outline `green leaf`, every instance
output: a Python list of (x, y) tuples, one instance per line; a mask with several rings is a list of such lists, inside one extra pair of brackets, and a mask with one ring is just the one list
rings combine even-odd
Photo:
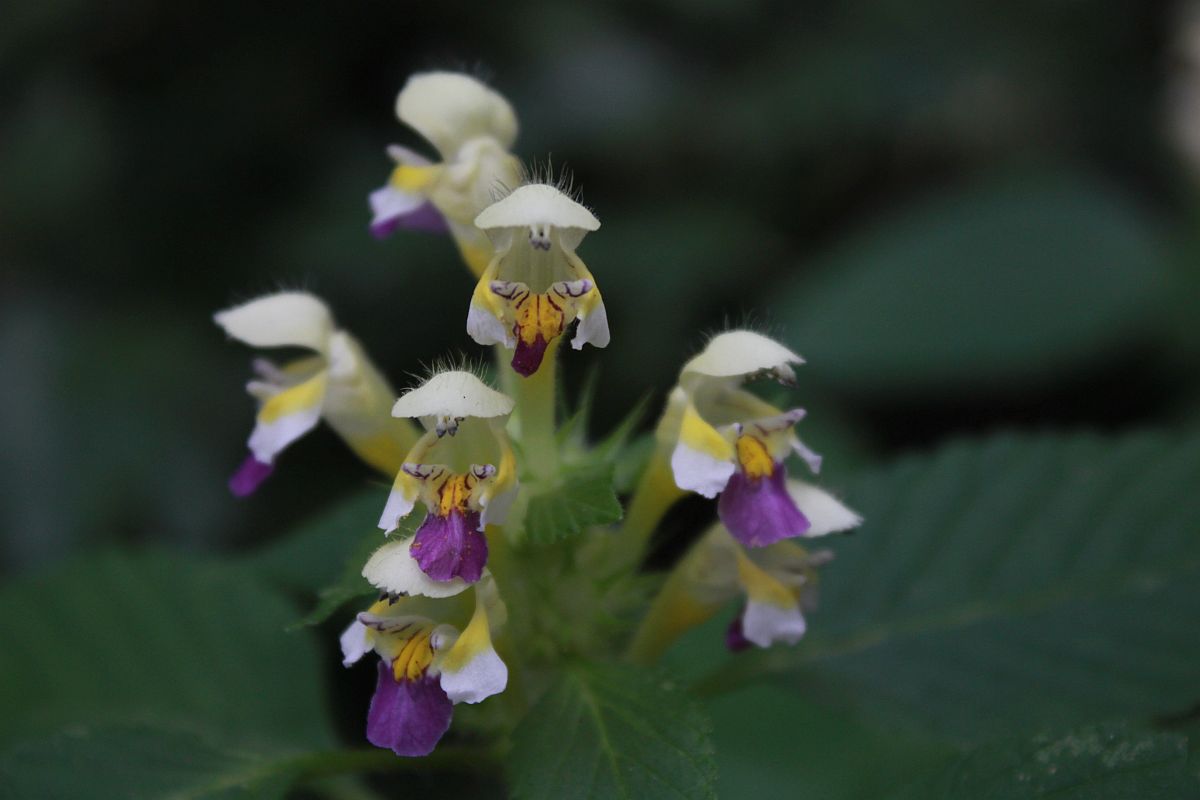
[(955, 762), (933, 777), (888, 796), (894, 800), (948, 800), (960, 798), (976, 798), (1024, 800), (1050, 796), (1064, 800), (1113, 800), (1129, 798), (1140, 800), (1172, 800), (1200, 795), (1200, 781), (1188, 773), (1187, 739), (1183, 736), (1140, 732), (1115, 723), (1077, 729), (1061, 735), (1039, 735), (1030, 740), (987, 745)]
[[(488, 753), (443, 746), (427, 758), (404, 761), (385, 749), (291, 751), (268, 741), (244, 741), (230, 735), (230, 731), (208, 729), (201, 726), (157, 723), (120, 723), (106, 725), (74, 724), (51, 735), (24, 740), (0, 753), (0, 798), (16, 800), (115, 798), (198, 800), (249, 798), (266, 800), (282, 796), (293, 784), (326, 777), (343, 789), (354, 784), (351, 775), (384, 771), (437, 772), (441, 787), (448, 771), (463, 773), (492, 769)], [(405, 783), (423, 791), (421, 776), (409, 775)], [(359, 793), (335, 796), (367, 796)]]
[[(291, 625), (287, 630), (294, 630), (322, 623), (351, 601), (365, 601), (378, 595), (378, 590), (371, 586), (362, 575), (362, 569), (371, 554), (386, 542), (378, 527), (372, 526), (370, 533), (352, 536), (353, 547), (342, 559), (341, 572), (334, 581), (319, 591), (316, 606), (305, 616)], [(425, 518), (424, 507), (419, 507), (401, 521), (398, 528), (386, 538), (412, 536)]]
[(649, 397), (643, 397), (633, 407), (620, 422), (589, 454), (592, 459), (600, 461), (612, 461), (620, 455), (632, 433), (644, 417), (649, 404)]
[(121, 798), (171, 798), (175, 800), (232, 800), (240, 798), (268, 800), (282, 797), (294, 777), (294, 759), (267, 756), (222, 737), (166, 727), (135, 725), (100, 727), (77, 725), (53, 736), (21, 743), (0, 756), (0, 797), (10, 800)]
[(556, 438), (560, 446), (564, 445), (571, 449), (581, 450), (586, 447), (587, 430), (591, 420), (592, 410), (599, 381), (599, 368), (594, 363), (588, 370), (580, 389), (575, 411), (571, 412), (566, 406), (565, 391), (559, 391), (560, 407), (558, 411), (559, 416), (565, 420), (556, 431)]
[(327, 511), (247, 558), (247, 563), (274, 582), (291, 589), (312, 591), (339, 581), (346, 560), (362, 549), (362, 542), (368, 533), (373, 534), (378, 545), (381, 540), (376, 523), (386, 502), (387, 490), (373, 489), (357, 493), (335, 504)]
[(509, 760), (513, 797), (525, 800), (582, 798), (715, 797), (715, 772), (709, 722), (700, 710), (672, 682), (655, 673), (618, 665), (580, 665), (564, 673), (517, 727)]
[(525, 537), (533, 544), (546, 545), (576, 537), (589, 526), (609, 524), (619, 521), (622, 516), (622, 508), (613, 488), (614, 466), (606, 463), (590, 463), (581, 465), (564, 467), (556, 484), (532, 489), (524, 520)]
[(1111, 188), (1080, 176), (1062, 176), (987, 184), (929, 201), (854, 237), (852, 242), (813, 267), (823, 278), (801, 281), (788, 291), (773, 287), (769, 300), (785, 322), (786, 338), (808, 358), (805, 377), (842, 391), (932, 393), (1009, 389), (1013, 383), (1057, 378), (1064, 367), (1101, 365), (1148, 342), (1164, 301), (1168, 262), (1161, 238), (1129, 200)]
[(246, 741), (263, 740), (275, 746), (322, 746), (330, 741), (317, 653), (311, 638), (285, 634), (282, 629), (293, 616), (291, 609), (247, 571), (161, 555), (127, 556), (109, 554), (76, 561), (52, 573), (14, 581), (0, 589), (0, 615), (5, 621), (5, 641), (0, 653), (0, 742), (84, 721), (190, 720)]
[(704, 690), (714, 691), (774, 676), (821, 700), (850, 706), (866, 718), (920, 727), (968, 741), (1035, 724), (1070, 724), (1114, 717), (1141, 717), (1174, 712), (1194, 702), (1200, 645), (1193, 622), (1200, 617), (1200, 595), (1195, 590), (1200, 573), (1200, 434), (1141, 434), (1110, 441), (1092, 436), (1004, 436), (952, 445), (932, 456), (910, 458), (865, 477), (845, 493), (848, 502), (867, 519), (860, 533), (834, 543), (838, 558), (824, 570), (820, 608), (811, 617), (810, 636), (797, 647), (743, 654), (703, 682)]
[(712, 699), (708, 706), (714, 722), (714, 739), (719, 776), (718, 793), (720, 797), (803, 798), (807, 797), (834, 800), (881, 797), (889, 790), (944, 762), (950, 751), (925, 741), (906, 737), (895, 731), (882, 731), (862, 725), (844, 714), (818, 705), (797, 692), (774, 686), (758, 686)]

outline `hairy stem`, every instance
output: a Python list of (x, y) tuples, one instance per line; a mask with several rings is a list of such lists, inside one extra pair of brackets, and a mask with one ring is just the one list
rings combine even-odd
[(515, 437), (519, 442), (526, 461), (523, 469), (539, 480), (553, 479), (558, 467), (558, 446), (555, 438), (556, 422), (557, 354), (559, 341), (556, 337), (548, 346), (539, 370), (527, 378), (516, 374), (510, 364), (508, 351), (503, 351), (502, 363), (503, 385), (515, 400)]

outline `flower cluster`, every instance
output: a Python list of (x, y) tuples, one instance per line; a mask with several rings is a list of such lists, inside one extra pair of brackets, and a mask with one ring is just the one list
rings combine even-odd
[[(384, 540), (362, 567), (362, 576), (379, 596), (340, 636), (344, 665), (351, 666), (372, 650), (379, 657), (376, 688), (367, 719), (367, 740), (406, 757), (429, 754), (450, 727), (453, 706), (505, 693), (511, 675), (526, 687), (512, 703), (527, 703), (556, 658), (624, 648), (631, 661), (651, 661), (681, 632), (713, 616), (737, 597), (743, 598), (726, 637), (731, 650), (800, 640), (815, 598), (816, 568), (830, 558), (829, 550), (809, 552), (795, 541), (854, 528), (861, 519), (822, 488), (788, 477), (786, 462), (795, 454), (815, 474), (822, 462), (794, 433), (803, 409), (774, 407), (747, 387), (761, 378), (792, 386), (800, 357), (782, 344), (754, 331), (734, 330), (715, 335), (681, 370), (654, 432), (655, 443), (619, 526), (587, 525), (575, 532), (571, 514), (534, 513), (549, 496), (569, 505), (572, 475), (594, 455), (572, 453), (558, 427), (555, 374), (559, 341), (569, 335), (573, 349), (609, 344), (608, 319), (598, 282), (576, 251), (600, 222), (591, 211), (557, 185), (525, 179), (512, 148), (518, 123), (505, 98), (468, 75), (438, 72), (413, 76), (397, 97), (396, 115), (438, 151), (437, 162), (397, 145), (388, 149), (396, 164), (385, 186), (370, 195), (371, 232), (381, 239), (403, 228), (448, 233), (475, 279), (463, 323), (471, 340), (495, 348), (500, 392), (472, 369), (436, 370), (418, 386), (398, 395), (353, 336), (336, 326), (326, 303), (307, 293), (282, 291), (216, 314), (227, 335), (258, 348), (300, 348), (309, 354), (283, 365), (257, 359), (247, 391), (260, 402), (246, 460), (229, 482), (235, 495), (249, 495), (270, 475), (281, 452), (324, 419), (361, 459), (392, 481), (378, 521)], [(689, 491), (715, 499), (719, 523), (704, 532), (649, 597), (640, 568), (650, 537), (669, 508)], [(635, 631), (611, 626), (631, 605), (642, 612)]]

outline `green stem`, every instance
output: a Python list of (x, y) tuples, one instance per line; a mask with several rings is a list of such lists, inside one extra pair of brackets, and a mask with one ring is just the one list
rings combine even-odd
[(493, 348), (496, 366), (496, 373), (498, 377), (500, 390), (510, 397), (515, 398), (517, 391), (517, 384), (522, 379), (511, 367), (512, 351), (508, 349), (502, 344), (495, 344)]
[[(525, 605), (525, 593), (519, 588), (517, 572), (521, 566), (515, 563), (514, 554), (508, 536), (509, 531), (505, 526), (488, 526), (487, 535), (489, 548), (488, 567), (501, 589), (512, 614), (514, 606)], [(498, 631), (492, 631), (495, 638), (493, 643), (503, 660), (509, 667), (509, 680), (502, 699), (512, 707), (515, 715), (520, 717), (527, 709), (528, 700), (524, 691), (522, 664), (516, 657), (517, 648), (512, 641), (512, 626), (506, 626)]]
[(519, 442), (526, 461), (522, 468), (536, 479), (551, 480), (558, 469), (558, 445), (555, 437), (556, 425), (557, 352), (560, 339), (555, 338), (547, 348), (543, 360), (537, 372), (528, 377), (519, 376), (512, 370), (507, 351), (497, 351), (503, 353), (501, 365), (502, 384), (515, 400), (514, 422), (514, 436)]

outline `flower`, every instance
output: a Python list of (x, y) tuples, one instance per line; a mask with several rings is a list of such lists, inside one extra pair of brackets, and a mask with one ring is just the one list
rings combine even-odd
[[(463, 593), (438, 602), (419, 597), (382, 597), (345, 629), (340, 638), (344, 666), (350, 667), (371, 649), (379, 655), (376, 689), (368, 712), (367, 737), (373, 745), (391, 749), (400, 756), (424, 756), (431, 752), (449, 727), (454, 703), (477, 703), (507, 688), (508, 670), (492, 645), (492, 631), (503, 625), (507, 613), (490, 573), (474, 586), (474, 610), (463, 602)], [(444, 619), (466, 619), (465, 628), (446, 623)]]
[(395, 393), (352, 335), (335, 327), (329, 308), (317, 297), (304, 292), (283, 292), (262, 297), (216, 314), (214, 319), (230, 336), (255, 347), (301, 347), (314, 353), (280, 367), (265, 359), (254, 360), (256, 378), (247, 383), (247, 391), (260, 401), (256, 424), (248, 443), (250, 454), (230, 481), (230, 488), (238, 497), (250, 494), (271, 474), (275, 459), (281, 451), (325, 419), (364, 461), (389, 475), (394, 472), (417, 437), (413, 425), (392, 418), (388, 411)]
[[(488, 556), (486, 525), (502, 523), (518, 489), (515, 458), (503, 427), (514, 401), (489, 387), (468, 371), (439, 372), (419, 387), (398, 398), (391, 412), (395, 416), (421, 418), (428, 431), (410, 450), (400, 468), (378, 525), (386, 532), (395, 529), (421, 498), (429, 513), (411, 540), (390, 543), (375, 556), (397, 560), (414, 559), (421, 573), (436, 581), (478, 581)], [(379, 586), (391, 592), (411, 592), (403, 583)]]
[(703, 351), (685, 364), (656, 433), (661, 446), (671, 449), (670, 466), (677, 486), (711, 498), (720, 494), (718, 510), (722, 522), (739, 541), (754, 548), (810, 532), (811, 521), (796, 506), (786, 488), (785, 458), (793, 451), (802, 457), (814, 473), (819, 471), (821, 458), (802, 444), (792, 428), (806, 414), (802, 409), (780, 410), (742, 388), (748, 378), (769, 376), (783, 383), (793, 383), (795, 376), (791, 366), (804, 361), (784, 346), (760, 334), (743, 330), (725, 332), (711, 339)]
[[(709, 619), (735, 596), (743, 595), (743, 604), (727, 631), (726, 645), (738, 651), (752, 644), (764, 648), (781, 641), (793, 645), (804, 636), (807, 626), (804, 614), (816, 605), (817, 567), (833, 558), (830, 550), (809, 551), (792, 541), (779, 541), (763, 547), (745, 548), (724, 524), (718, 523), (705, 533), (678, 564), (648, 614), (652, 624), (644, 625), (638, 635), (644, 639), (636, 646), (661, 651), (682, 632)], [(824, 490), (799, 480), (788, 480), (785, 488), (792, 502), (802, 510), (810, 524), (809, 537), (847, 531), (861, 524), (862, 518)]]
[(469, 75), (450, 72), (430, 72), (412, 76), (396, 99), (396, 113), (399, 120), (418, 132), (434, 146), (442, 158), (437, 164), (406, 148), (394, 144), (387, 149), (396, 165), (386, 185), (369, 195), (373, 216), (371, 231), (378, 238), (384, 238), (401, 228), (452, 233), (464, 260), (476, 275), (482, 272), (493, 252), (487, 237), (473, 225), (474, 218), (491, 202), (496, 191), (519, 184), (520, 164), (509, 151), (517, 135), (517, 122), (512, 108), (502, 96)]
[(467, 320), (467, 331), (479, 345), (500, 344), (515, 350), (511, 367), (524, 377), (534, 374), (540, 365), (548, 346), (576, 319), (580, 321), (571, 345), (578, 350), (586, 343), (605, 348), (610, 340), (606, 311), (593, 276), (575, 251), (587, 232), (597, 230), (601, 224), (589, 210), (553, 186), (539, 183), (525, 185), (480, 212), (474, 223), (491, 237), (496, 252), (479, 280), (473, 294)]

